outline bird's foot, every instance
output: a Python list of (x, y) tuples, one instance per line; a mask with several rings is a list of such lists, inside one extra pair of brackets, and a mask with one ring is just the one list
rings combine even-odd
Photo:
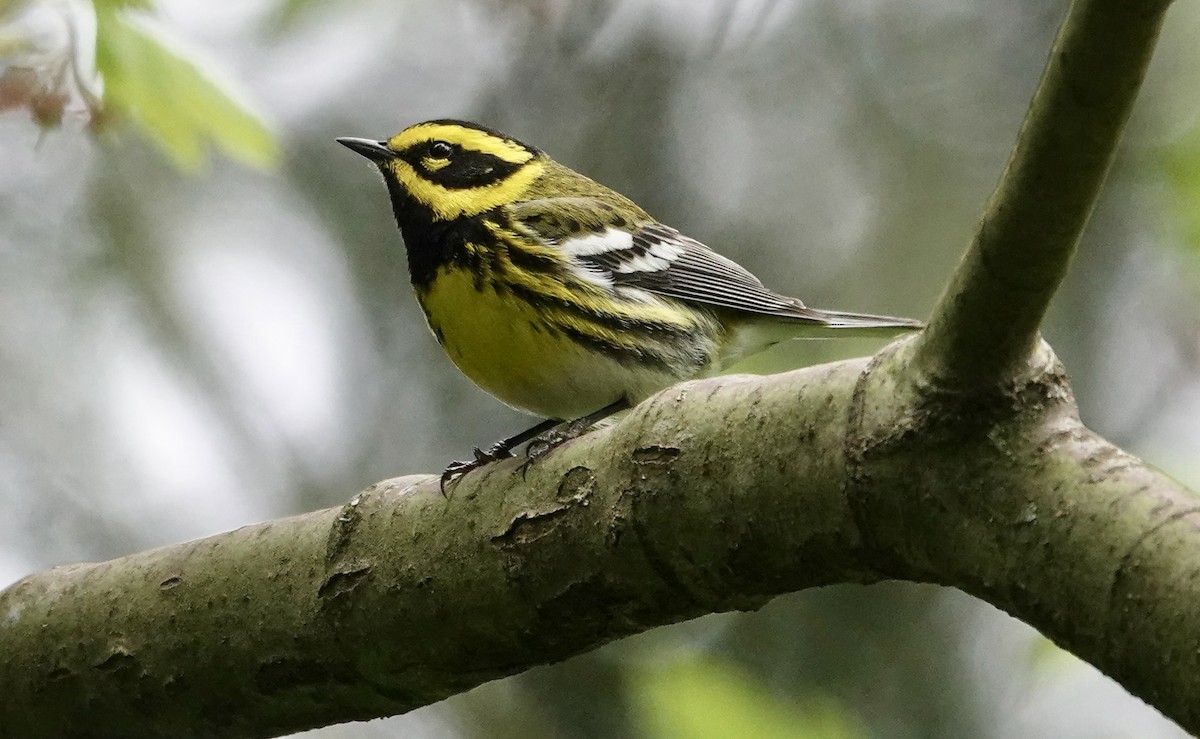
[(473, 451), (474, 459), (467, 461), (453, 461), (446, 467), (441, 476), (439, 487), (443, 497), (447, 496), (446, 489), (447, 483), (453, 483), (470, 472), (489, 463), (511, 457), (513, 453), (500, 442), (485, 450), (476, 447)]
[(541, 434), (531, 441), (526, 448), (526, 458), (518, 468), (524, 478), (528, 469), (532, 463), (565, 442), (575, 439), (587, 432), (595, 423), (589, 419), (583, 418), (571, 422), (560, 428), (555, 428)]

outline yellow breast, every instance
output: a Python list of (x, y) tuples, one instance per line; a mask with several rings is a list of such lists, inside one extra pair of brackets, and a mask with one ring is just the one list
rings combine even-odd
[(484, 279), (479, 281), (466, 270), (443, 268), (430, 284), (416, 293), (432, 331), (457, 367), (477, 385), (509, 406), (545, 417), (568, 420), (591, 413), (623, 397), (636, 402), (682, 378), (665, 368), (626, 363), (581, 345), (542, 318), (530, 304), (506, 291), (503, 285)]

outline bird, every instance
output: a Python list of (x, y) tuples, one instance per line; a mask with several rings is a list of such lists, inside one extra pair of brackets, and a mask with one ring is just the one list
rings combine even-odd
[(337, 142), (371, 161), (382, 176), (405, 248), (411, 284), (430, 331), (460, 371), (482, 389), (508, 406), (546, 419), (531, 428), (474, 451), (473, 459), (449, 463), (440, 479), (443, 495), (448, 483), (492, 461), (510, 457), (521, 444), (538, 441), (543, 452), (682, 380), (716, 375), (744, 357), (790, 339), (869, 334), (889, 336), (922, 328), (920, 321), (891, 316), (821, 310), (771, 290), (745, 268), (650, 215), (629, 198), (557, 162), (540, 149), (486, 126), (455, 119), (436, 119), (411, 125), (386, 140), (342, 136)]

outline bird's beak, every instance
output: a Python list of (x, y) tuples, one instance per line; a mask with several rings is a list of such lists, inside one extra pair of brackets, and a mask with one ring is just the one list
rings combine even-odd
[(354, 137), (342, 137), (335, 140), (355, 152), (375, 162), (380, 164), (397, 158), (397, 154), (388, 147), (386, 142)]

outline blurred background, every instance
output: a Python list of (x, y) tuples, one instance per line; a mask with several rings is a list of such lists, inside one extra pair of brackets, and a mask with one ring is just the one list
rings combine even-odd
[[(334, 136), (385, 137), (420, 119), (457, 116), (500, 128), (634, 198), (656, 216), (742, 262), (774, 288), (823, 307), (926, 317), (966, 242), (1011, 146), (1066, 3), (1031, 0), (435, 0), (247, 1), (0, 1), (0, 240), (0, 587), (57, 563), (103, 559), (342, 502), (369, 483), (399, 474), (440, 471), (449, 460), (531, 423), (472, 387), (440, 352), (411, 297), (402, 249), (378, 175)], [(824, 588), (776, 599), (757, 613), (716, 615), (625, 640), (567, 662), (494, 683), (403, 717), (307, 732), (314, 739), (393, 737), (1185, 737), (1181, 731), (1101, 675), (994, 608), (948, 588), (891, 583)], [(1044, 332), (1068, 368), (1087, 423), (1191, 485), (1200, 484), (1200, 46), (1200, 3), (1177, 2), (1113, 174)], [(759, 358), (755, 369), (774, 370), (875, 351), (876, 343), (799, 342)]]

